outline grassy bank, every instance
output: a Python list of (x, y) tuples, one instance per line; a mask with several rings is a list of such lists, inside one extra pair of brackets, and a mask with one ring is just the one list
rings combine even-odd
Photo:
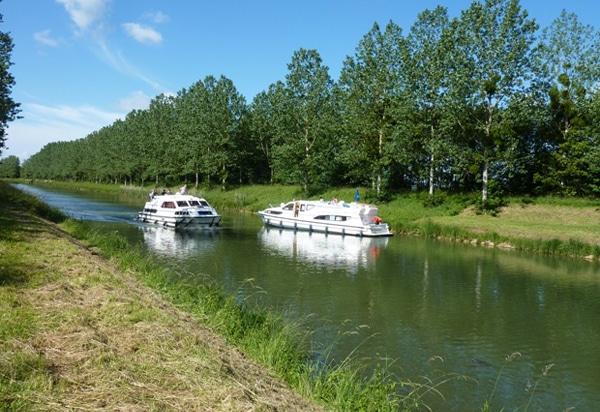
[(3, 410), (242, 410), (371, 410), (375, 411), (418, 410), (423, 404), (423, 395), (436, 391), (447, 375), (435, 380), (424, 378), (419, 382), (401, 381), (384, 367), (368, 375), (357, 360), (348, 359), (323, 365), (314, 363), (306, 345), (308, 334), (301, 326), (285, 322), (281, 316), (237, 301), (206, 279), (193, 280), (174, 269), (167, 269), (139, 251), (133, 250), (120, 236), (95, 233), (82, 222), (70, 220), (31, 197), (0, 182), (4, 195), (0, 200), (0, 400)]
[[(454, 196), (437, 194), (433, 197), (423, 193), (409, 193), (395, 196), (388, 202), (379, 204), (381, 217), (390, 224), (394, 233), (469, 243), (491, 247), (500, 247), (538, 253), (598, 260), (600, 256), (600, 227), (597, 223), (600, 218), (600, 201), (587, 199), (537, 198), (508, 198), (504, 207), (500, 208), (495, 216), (476, 213), (474, 205), (479, 194)], [(191, 193), (205, 196), (215, 207), (253, 213), (269, 205), (305, 197), (299, 187), (281, 186), (255, 186), (236, 187), (223, 192), (220, 188), (208, 189), (192, 189)], [(53, 182), (47, 184), (90, 191), (108, 191), (125, 193), (143, 201), (152, 188), (144, 187)], [(329, 189), (312, 197), (329, 199), (335, 196), (343, 200), (350, 201), (354, 198), (355, 188)], [(362, 201), (370, 202), (369, 190), (361, 188)]]

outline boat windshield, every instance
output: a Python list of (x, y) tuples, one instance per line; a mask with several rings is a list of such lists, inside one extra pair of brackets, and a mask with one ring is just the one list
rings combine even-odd
[(177, 201), (177, 205), (180, 207), (187, 207), (188, 205), (189, 204), (185, 201)]

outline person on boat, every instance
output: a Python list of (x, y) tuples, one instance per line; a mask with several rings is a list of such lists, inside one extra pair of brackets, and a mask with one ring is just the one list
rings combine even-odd
[(187, 193), (187, 185), (182, 186), (179, 190), (178, 193), (178, 194), (182, 195), (186, 195)]
[(299, 202), (296, 202), (295, 204), (294, 213), (294, 217), (298, 217), (299, 210), (300, 206)]
[(155, 188), (150, 192), (149, 196), (151, 201), (153, 198), (154, 200), (154, 198), (157, 194), (157, 192)]
[(332, 202), (335, 204), (339, 203), (338, 202), (338, 200), (336, 196), (335, 195), (332, 199)]

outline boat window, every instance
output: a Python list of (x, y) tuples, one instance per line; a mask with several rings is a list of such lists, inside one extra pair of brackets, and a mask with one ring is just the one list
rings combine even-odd
[(187, 203), (189, 203), (189, 205), (194, 207), (199, 206), (199, 202), (195, 200), (191, 200)]
[(324, 220), (337, 221), (346, 221), (348, 220), (348, 216), (330, 215), (318, 215), (320, 216), (316, 216), (314, 219)]
[(163, 208), (168, 208), (175, 209), (176, 207), (175, 203), (171, 201), (166, 201), (168, 202), (162, 202), (164, 203), (160, 206)]
[(209, 205), (206, 201), (202, 200), (199, 202), (201, 206), (205, 207), (209, 207)]
[(293, 202), (286, 204), (283, 208), (283, 210), (293, 210), (294, 206), (294, 203)]
[(189, 204), (185, 201), (177, 201), (177, 205), (181, 207), (187, 207), (188, 205)]

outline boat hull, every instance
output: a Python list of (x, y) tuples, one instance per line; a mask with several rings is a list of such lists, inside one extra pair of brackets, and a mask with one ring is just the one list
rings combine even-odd
[(168, 216), (157, 214), (140, 212), (138, 216), (138, 220), (144, 223), (165, 227), (177, 229), (189, 229), (208, 228), (218, 226), (221, 220), (221, 215), (201, 216), (188, 216), (184, 217)]
[(346, 224), (338, 224), (332, 221), (320, 222), (313, 220), (305, 220), (300, 218), (281, 216), (283, 215), (274, 215), (259, 211), (259, 215), (262, 219), (265, 225), (275, 227), (287, 229), (332, 234), (363, 237), (384, 237), (393, 235), (388, 226), (386, 223), (357, 226), (350, 226)]

